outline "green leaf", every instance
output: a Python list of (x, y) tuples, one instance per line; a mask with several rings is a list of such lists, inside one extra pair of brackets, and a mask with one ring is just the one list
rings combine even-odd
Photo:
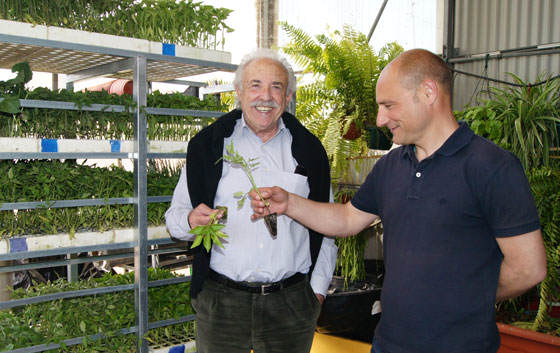
[(81, 321), (79, 325), (80, 326), (80, 330), (84, 333), (86, 332), (86, 323), (83, 321)]
[(233, 194), (235, 195), (232, 195), (236, 198), (240, 198), (244, 196), (245, 194), (244, 192), (240, 191), (237, 192)]
[(0, 112), (2, 112), (12, 114), (16, 114), (20, 112), (20, 103), (18, 98), (16, 97), (7, 97), (9, 98), (4, 98), (0, 103)]
[(245, 200), (245, 198), (240, 198), (242, 199), (238, 200), (237, 205), (238, 209), (241, 209), (243, 207)]
[(218, 247), (224, 248), (224, 247), (220, 240), (219, 241), (219, 237), (215, 234), (214, 235), (213, 233), (212, 238), (214, 244), (220, 246)]
[(200, 235), (201, 234), (205, 231), (206, 227), (207, 226), (197, 226), (188, 232), (196, 235)]
[(214, 224), (210, 226), (209, 227), (212, 232), (218, 231), (226, 226), (224, 224), (220, 224), (218, 223), (219, 224)]
[(205, 249), (209, 252), (211, 247), (211, 237), (209, 235), (205, 235), (207, 236), (204, 236), (204, 241), (203, 239)]
[(203, 236), (201, 235), (197, 235), (194, 240), (192, 246), (191, 244), (191, 249), (196, 247), (200, 245), (203, 239)]

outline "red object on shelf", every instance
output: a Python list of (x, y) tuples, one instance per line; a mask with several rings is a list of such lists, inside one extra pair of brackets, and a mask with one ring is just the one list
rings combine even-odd
[(498, 328), (500, 333), (501, 345), (497, 353), (560, 353), (560, 337), (550, 335), (528, 330), (513, 326), (500, 323), (497, 323)]
[(133, 82), (130, 80), (120, 79), (116, 79), (118, 80), (109, 81), (101, 84), (86, 88), (87, 91), (100, 91), (104, 90), (111, 94), (115, 94), (119, 95), (126, 94), (133, 95)]
[(361, 132), (356, 125), (354, 121), (352, 121), (349, 126), (348, 131), (343, 136), (343, 138), (348, 140), (352, 140), (356, 139), (361, 136), (362, 133)]

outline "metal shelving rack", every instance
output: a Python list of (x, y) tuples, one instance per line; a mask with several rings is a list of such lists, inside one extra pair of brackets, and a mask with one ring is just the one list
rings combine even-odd
[[(151, 329), (194, 320), (193, 314), (174, 320), (166, 320), (152, 323), (148, 322), (148, 288), (189, 281), (190, 277), (148, 282), (147, 273), (147, 256), (174, 250), (148, 250), (151, 245), (172, 244), (171, 239), (157, 239), (148, 241), (147, 212), (147, 202), (169, 202), (170, 196), (147, 196), (147, 160), (153, 158), (184, 158), (186, 153), (148, 153), (146, 133), (147, 127), (146, 114), (167, 115), (186, 115), (207, 118), (218, 117), (222, 112), (197, 111), (146, 107), (147, 86), (149, 81), (162, 82), (193, 75), (217, 71), (235, 71), (236, 65), (225, 62), (223, 53), (218, 55), (221, 61), (215, 61), (174, 56), (170, 55), (170, 45), (149, 42), (150, 48), (159, 45), (163, 47), (162, 54), (150, 52), (121, 49), (89, 44), (76, 43), (76, 31), (68, 30), (74, 33), (71, 41), (55, 40), (13, 34), (18, 28), (0, 32), (0, 67), (7, 68), (20, 61), (27, 60), (34, 71), (42, 71), (68, 75), (70, 82), (97, 76), (105, 76), (132, 79), (133, 83), (135, 135), (133, 152), (122, 153), (108, 152), (75, 153), (47, 152), (0, 152), (0, 159), (29, 159), (126, 158), (134, 160), (134, 196), (130, 198), (115, 198), (107, 200), (60, 200), (48, 207), (72, 207), (104, 204), (135, 204), (135, 233), (133, 242), (64, 248), (54, 250), (28, 251), (14, 240), (9, 245), (12, 251), (0, 256), (0, 263), (12, 260), (67, 254), (67, 259), (35, 264), (0, 266), (0, 273), (42, 267), (66, 265), (71, 266), (80, 263), (130, 256), (125, 254), (83, 258), (74, 258), (69, 254), (100, 250), (134, 248), (135, 282), (133, 286), (119, 286), (77, 291), (4, 302), (0, 302), (0, 310), (35, 303), (64, 298), (76, 297), (135, 289), (136, 326), (121, 329), (120, 334), (136, 334), (140, 341), (137, 352), (148, 353), (148, 342), (141, 338)], [(62, 102), (21, 100), (21, 106), (26, 107), (123, 112), (126, 107), (95, 104), (81, 108), (70, 102)], [(2, 210), (28, 209), (44, 207), (44, 202), (18, 202), (0, 205)], [(60, 347), (54, 344), (23, 348), (10, 351), (16, 353), (37, 352)], [(67, 345), (81, 344), (83, 336), (63, 341)], [(27, 28), (31, 25), (11, 22)], [(96, 339), (102, 336), (94, 335), (89, 339)]]

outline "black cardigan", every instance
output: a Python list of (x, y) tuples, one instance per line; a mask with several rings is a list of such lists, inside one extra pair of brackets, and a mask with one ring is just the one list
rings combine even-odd
[[(234, 110), (219, 118), (216, 122), (200, 131), (188, 144), (186, 168), (189, 194), (193, 208), (197, 207), (201, 202), (213, 209), (218, 184), (221, 178), (223, 163), (221, 159), (223, 152), (224, 138), (232, 135), (237, 119), (241, 118), (242, 114), (240, 110)], [(330, 193), (330, 168), (326, 153), (320, 141), (312, 134), (292, 115), (286, 112), (282, 116), (283, 122), (292, 135), (292, 155), (296, 159), (299, 168), (303, 167), (307, 174), (310, 191), (308, 198), (315, 201), (328, 202)], [(191, 287), (191, 298), (195, 298), (200, 291), (208, 271), (211, 253), (207, 253), (203, 247), (199, 245), (194, 252), (193, 269)], [(310, 239), (310, 250), (312, 262), (311, 273), (315, 265), (321, 246), (323, 235), (309, 229)]]

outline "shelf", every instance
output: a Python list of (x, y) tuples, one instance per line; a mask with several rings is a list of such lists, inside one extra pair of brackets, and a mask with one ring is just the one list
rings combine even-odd
[(228, 52), (181, 46), (138, 39), (83, 31), (50, 26), (36, 25), (16, 21), (0, 20), (0, 68), (10, 69), (15, 64), (22, 61), (27, 61), (33, 71), (40, 71), (60, 74), (75, 75), (72, 80), (100, 75), (116, 78), (132, 79), (133, 74), (127, 59), (144, 55), (147, 59), (146, 77), (148, 81), (161, 82), (178, 78), (218, 71), (235, 71), (236, 65), (231, 65), (231, 54)]
[[(111, 249), (134, 247), (135, 241), (135, 228), (126, 228), (124, 229), (113, 229), (102, 232), (77, 232), (72, 235), (67, 233), (40, 235), (27, 235), (9, 238), (0, 240), (0, 261), (15, 259), (20, 258), (20, 254), (27, 258), (30, 257), (30, 253), (36, 253), (34, 257), (79, 252), (92, 251), (88, 249), (102, 250), (105, 245)], [(147, 232), (147, 237), (149, 241), (160, 240), (167, 240), (171, 243), (170, 237), (165, 226), (159, 226), (155, 227), (148, 227)], [(117, 246), (118, 243), (123, 246)]]
[[(26, 153), (53, 152), (64, 153), (134, 153), (134, 141), (130, 140), (90, 140), (68, 139), (56, 139), (24, 138), (0, 137), (0, 150), (4, 153)], [(148, 141), (148, 153), (181, 153), (185, 154), (187, 150), (188, 142), (172, 141)]]

